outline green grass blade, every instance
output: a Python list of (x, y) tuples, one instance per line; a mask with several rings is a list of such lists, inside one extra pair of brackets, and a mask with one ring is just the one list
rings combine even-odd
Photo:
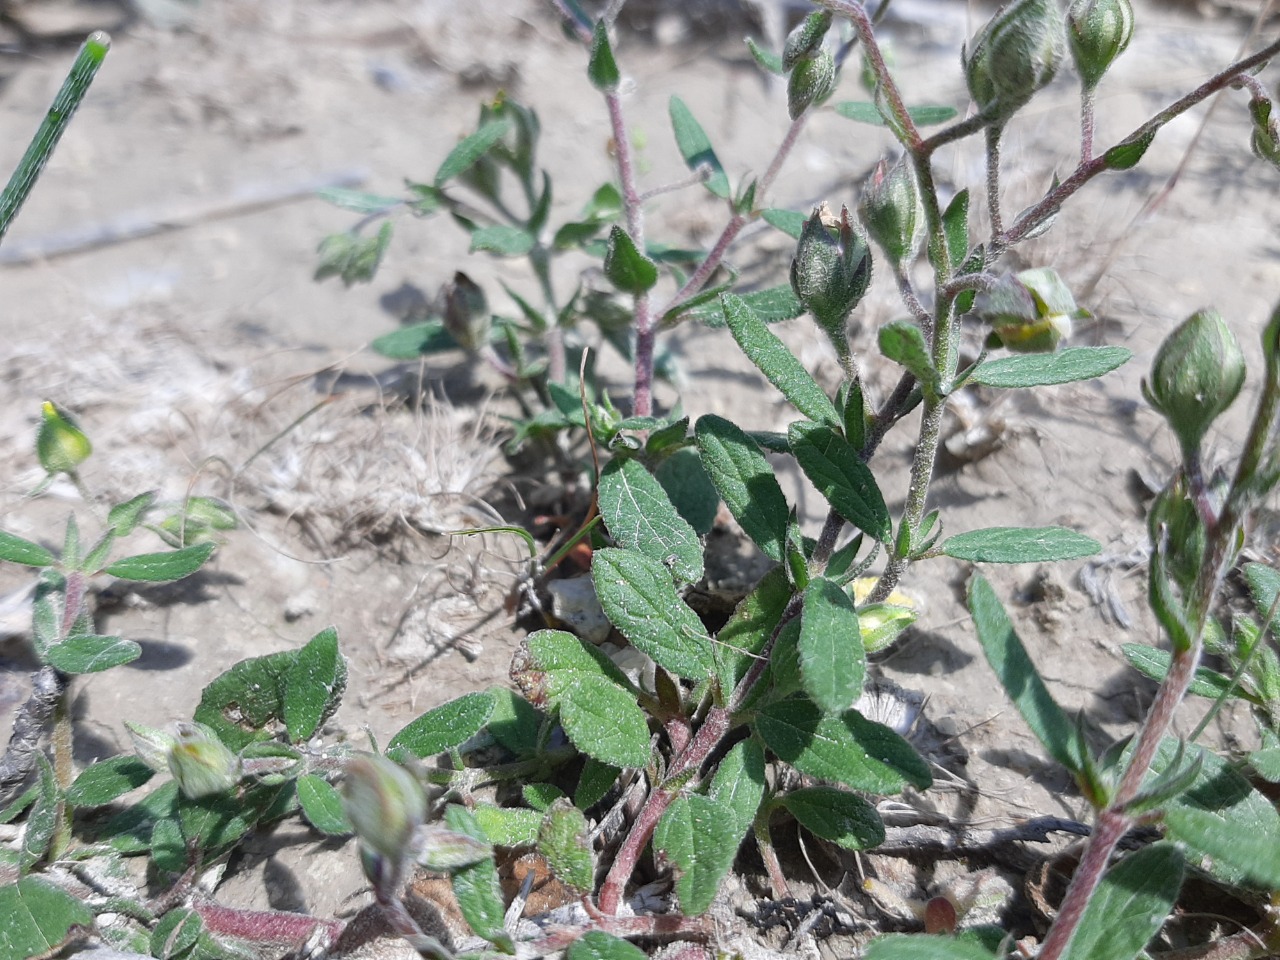
[(45, 118), (0, 197), (0, 240), (2, 240), (10, 224), (22, 206), (91, 84), (110, 46), (110, 37), (102, 32), (95, 32), (89, 36), (80, 49), (70, 71)]

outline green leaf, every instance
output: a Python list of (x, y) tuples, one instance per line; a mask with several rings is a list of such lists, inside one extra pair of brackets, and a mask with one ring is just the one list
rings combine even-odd
[(982, 362), (969, 378), (972, 382), (999, 388), (1022, 388), (1065, 383), (1096, 378), (1120, 367), (1131, 358), (1132, 352), (1126, 348), (1117, 346), (1067, 348), (1054, 353), (1012, 355)]
[(728, 509), (746, 533), (768, 557), (776, 562), (782, 562), (789, 508), (773, 469), (753, 441), (732, 422), (714, 415), (704, 415), (695, 424), (695, 439), (704, 467)]
[(718, 633), (715, 648), (721, 687), (726, 693), (732, 690), (747, 672), (777, 626), (792, 596), (792, 589), (783, 567), (778, 566), (766, 573), (753, 590), (740, 602), (727, 622)]
[(797, 422), (792, 424), (788, 432), (792, 452), (807, 477), (840, 515), (870, 536), (882, 542), (888, 542), (892, 534), (892, 524), (882, 495), (870, 470), (851, 446), (831, 428), (822, 425)]
[(109, 565), (103, 572), (126, 581), (151, 582), (167, 582), (181, 579), (197, 571), (210, 558), (215, 546), (211, 541), (171, 551), (137, 555), (121, 559)]
[(599, 91), (609, 93), (615, 92), (620, 82), (620, 73), (613, 54), (608, 34), (608, 26), (603, 18), (595, 23), (588, 67), (588, 80)]
[(541, 782), (525, 784), (521, 790), (521, 795), (524, 802), (537, 811), (545, 813), (555, 801), (566, 797), (564, 791), (552, 783)]
[(781, 802), (795, 817), (800, 824), (817, 836), (850, 850), (872, 849), (885, 841), (884, 826), (874, 807), (864, 799), (844, 790), (820, 786), (795, 790), (781, 798)]
[(764, 797), (766, 786), (765, 759), (764, 751), (758, 740), (751, 738), (738, 742), (726, 755), (717, 767), (707, 794), (710, 799), (717, 803), (731, 820), (731, 835), (744, 836), (753, 823)]
[(538, 834), (537, 845), (556, 877), (569, 887), (583, 894), (589, 893), (594, 887), (595, 864), (589, 826), (583, 813), (565, 797), (554, 802), (543, 818)]
[(967, 254), (969, 246), (968, 220), (969, 202), (969, 192), (966, 187), (955, 195), (943, 214), (943, 226), (946, 239), (947, 250), (954, 271), (963, 262)]
[(338, 208), (365, 215), (377, 213), (399, 206), (404, 201), (399, 197), (375, 194), (354, 189), (337, 187), (326, 187), (316, 191), (316, 197)]
[(486, 692), (472, 692), (450, 701), (425, 713), (400, 730), (388, 744), (388, 748), (403, 747), (421, 760), (427, 758), (459, 745), (475, 735), (485, 724), (493, 712), (495, 700)]
[(732, 294), (725, 294), (721, 299), (726, 322), (736, 340), (746, 355), (801, 413), (813, 420), (838, 425), (840, 418), (831, 401), (796, 357), (753, 311), (743, 299)]
[(634, 646), (670, 672), (687, 679), (700, 680), (708, 678), (714, 667), (711, 639), (695, 613), (678, 595), (669, 569), (637, 551), (607, 548), (595, 551), (592, 561), (592, 575), (599, 601), (607, 617)]
[[(720, 501), (720, 495), (707, 473), (696, 449), (678, 449), (662, 461), (654, 472), (655, 479), (659, 482), (677, 511), (699, 536), (705, 536), (711, 532)], [(702, 558), (701, 546), (699, 548), (699, 563)]]
[(414, 360), (421, 356), (460, 348), (441, 320), (430, 320), (425, 322), (405, 327), (379, 337), (373, 340), (369, 346), (376, 352), (393, 360)]
[(96, 673), (136, 660), (143, 652), (139, 644), (119, 637), (81, 634), (70, 637), (49, 647), (44, 651), (43, 658), (46, 663), (65, 673), (75, 675)]
[(863, 960), (995, 960), (995, 955), (977, 944), (957, 939), (951, 936), (912, 934), (889, 934), (877, 938), (868, 945), (863, 955)]
[(616, 782), (621, 771), (619, 767), (599, 761), (593, 757), (588, 757), (580, 775), (573, 799), (576, 806), (585, 811), (601, 801)]
[(345, 688), (347, 676), (346, 660), (338, 653), (338, 636), (335, 628), (331, 627), (317, 633), (298, 653), (285, 679), (283, 717), (290, 742), (304, 742), (313, 736), (325, 718), (332, 715)]
[(152, 955), (160, 960), (167, 960), (189, 956), (196, 946), (204, 929), (202, 919), (195, 911), (185, 907), (178, 907), (165, 914), (153, 929), (150, 941), (150, 950)]
[(1159, 842), (1129, 855), (1104, 875), (1097, 890), (1089, 900), (1079, 924), (1063, 956), (1064, 960), (1130, 960), (1140, 955), (1147, 944), (1160, 930), (1176, 902), (1183, 878), (1183, 857), (1172, 843)]
[(1131, 139), (1127, 139), (1107, 150), (1102, 157), (1106, 167), (1112, 170), (1126, 170), (1135, 166), (1140, 161), (1155, 138), (1156, 129)]
[(672, 95), (669, 102), (669, 111), (678, 147), (687, 166), (695, 172), (704, 167), (709, 168), (711, 174), (704, 182), (704, 186), (717, 197), (729, 199), (731, 190), (728, 178), (706, 134), (684, 102), (677, 96)]
[(66, 800), (75, 806), (88, 807), (105, 805), (147, 782), (154, 775), (154, 771), (138, 757), (130, 755), (119, 755), (88, 766), (75, 780), (66, 792)]
[(522, 808), (501, 808), (485, 803), (477, 803), (472, 813), (477, 823), (481, 828), (488, 842), (494, 845), (510, 847), (531, 846), (536, 842), (544, 815), (538, 811)]
[(956, 535), (945, 540), (939, 548), (942, 553), (953, 558), (977, 562), (1009, 563), (1042, 562), (1072, 559), (1095, 555), (1101, 552), (1101, 545), (1090, 537), (1062, 527), (1027, 528), (1009, 527), (993, 527)]
[[(868, 102), (845, 101), (835, 104), (834, 108), (839, 115), (853, 121), (878, 126), (886, 126), (886, 121), (874, 103)], [(937, 105), (921, 105), (908, 108), (908, 112), (916, 126), (934, 125), (946, 122), (957, 115), (957, 110), (949, 106)]]
[(1006, 692), (1031, 730), (1054, 759), (1078, 776), (1088, 765), (1088, 750), (1078, 726), (1072, 722), (1053, 698), (1035, 668), (1002, 605), (987, 581), (976, 574), (969, 585), (968, 603), (979, 639), (987, 659)]
[(269, 737), (266, 727), (283, 719), (284, 689), (287, 676), (297, 655), (297, 651), (285, 651), (240, 661), (204, 688), (200, 704), (193, 715), (193, 719), (212, 728), (223, 743), (233, 750), (239, 750), (252, 741)]
[(907, 741), (886, 726), (869, 720), (851, 710), (837, 716), (825, 714), (810, 699), (795, 698), (769, 704), (755, 718), (755, 727), (769, 749), (779, 758), (811, 776), (842, 783), (852, 788), (882, 795), (898, 793), (909, 784), (924, 790), (933, 782), (928, 766)]
[(638, 551), (666, 567), (677, 580), (689, 584), (697, 582), (703, 575), (703, 549), (696, 532), (677, 512), (659, 481), (636, 458), (613, 459), (603, 470), (598, 485), (599, 509), (610, 534), (619, 546)]
[[(502, 952), (512, 954), (516, 952), (511, 936), (503, 929), (504, 911), (502, 894), (492, 856), (453, 873), (452, 886), (460, 911), (467, 923), (477, 935), (489, 941)], [(484, 834), (472, 815), (465, 808), (452, 803), (445, 810), (445, 822), (450, 828), (478, 840), (484, 840)]]
[[(251, 801), (251, 792), (240, 797), (230, 794), (214, 794), (196, 799), (181, 797), (177, 805), (178, 820), (185, 846), (194, 845), (204, 857), (212, 857), (233, 845), (248, 831), (259, 811)], [(259, 793), (256, 799), (261, 800), (263, 794)]]
[(653, 835), (652, 844), (659, 864), (672, 864), (676, 874), (675, 888), (681, 912), (687, 916), (698, 916), (710, 907), (721, 881), (733, 864), (742, 836), (733, 832), (735, 820), (721, 804), (705, 796), (683, 794), (675, 799), (659, 821)]
[(18, 854), (18, 865), (21, 873), (25, 875), (46, 856), (59, 820), (59, 790), (52, 766), (42, 751), (36, 751), (35, 757), (39, 775), (36, 798), (28, 814)]
[(637, 947), (625, 940), (594, 929), (579, 938), (568, 948), (566, 960), (645, 960), (646, 954)]
[(481, 125), (477, 131), (458, 143), (446, 158), (437, 171), (434, 178), (434, 187), (441, 187), (448, 181), (469, 169), (500, 140), (505, 136), (511, 126), (508, 120), (493, 120)]
[(482, 251), (508, 257), (525, 256), (536, 246), (536, 237), (527, 230), (507, 225), (500, 224), (478, 228), (471, 233), (470, 252)]
[(906, 320), (896, 320), (888, 323), (879, 330), (878, 337), (880, 351), (887, 358), (904, 367), (929, 390), (935, 390), (938, 378), (922, 332), (918, 326)]
[(0, 560), (36, 567), (54, 566), (57, 562), (57, 558), (47, 549), (40, 545), (0, 530)]
[(794, 240), (799, 240), (803, 232), (804, 224), (807, 219), (806, 215), (802, 212), (776, 208), (763, 210), (761, 216), (766, 222), (785, 233)]
[(329, 235), (322, 240), (318, 247), (319, 262), (314, 273), (315, 280), (323, 280), (331, 276), (339, 276), (345, 285), (349, 287), (357, 283), (368, 282), (373, 279), (393, 235), (393, 224), (389, 221), (382, 224), (375, 236), (363, 237), (350, 232), (345, 232)]
[(861, 695), (865, 674), (865, 652), (862, 644), (857, 614), (850, 596), (836, 582), (823, 578), (814, 578), (804, 591), (799, 648), (801, 673), (805, 693), (826, 713), (838, 713), (850, 708)]
[(148, 508), (155, 502), (156, 496), (155, 492), (148, 492), (137, 496), (123, 503), (114, 506), (109, 510), (107, 524), (117, 537), (127, 537), (137, 526)]
[(518, 757), (525, 758), (534, 756), (537, 750), (540, 730), (545, 718), (542, 713), (524, 698), (505, 687), (493, 686), (486, 691), (493, 699), (494, 707), (486, 726), (489, 733), (502, 745)]
[[(739, 298), (757, 318), (769, 323), (792, 319), (801, 315), (805, 310), (788, 283), (760, 290), (741, 294)], [(717, 328), (725, 326), (725, 314), (718, 296), (689, 311), (688, 315), (709, 327)]]
[(611, 766), (632, 768), (643, 767), (651, 761), (648, 724), (626, 677), (603, 653), (570, 633), (554, 630), (540, 630), (529, 636), (526, 642), (531, 662), (532, 682), (541, 681), (547, 700), (559, 709), (561, 723), (571, 742), (585, 754)]
[[(1122, 653), (1132, 666), (1147, 677), (1158, 682), (1164, 681), (1172, 661), (1171, 651), (1155, 648), (1142, 644), (1128, 643), (1121, 646)], [(1194, 695), (1215, 699), (1232, 690), (1237, 697), (1247, 698), (1239, 685), (1232, 686), (1231, 678), (1205, 667), (1198, 667), (1187, 691)]]
[(93, 928), (94, 914), (84, 902), (52, 883), (38, 877), (25, 877), (13, 883), (0, 886), (0, 957), (4, 960), (23, 960), (30, 957), (50, 957), (62, 954), (60, 948), (67, 942), (73, 927)]
[(607, 278), (617, 289), (637, 296), (646, 292), (656, 284), (658, 278), (657, 267), (653, 260), (641, 253), (631, 236), (622, 227), (615, 224), (611, 228), (604, 259), (604, 271)]
[(334, 787), (322, 777), (307, 773), (296, 780), (297, 797), (304, 815), (309, 823), (318, 831), (328, 836), (344, 836), (352, 833), (354, 829), (345, 811), (342, 797)]
[[(1265, 619), (1275, 603), (1277, 595), (1280, 591), (1280, 573), (1261, 563), (1250, 563), (1245, 565), (1244, 571), (1251, 597), (1260, 620)], [(1280, 632), (1280, 607), (1277, 607), (1277, 612), (1273, 617), (1270, 626), (1272, 633)]]

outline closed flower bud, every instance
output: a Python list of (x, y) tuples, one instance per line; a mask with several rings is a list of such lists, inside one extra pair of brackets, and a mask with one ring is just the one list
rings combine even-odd
[(36, 449), (41, 466), (48, 474), (71, 473), (92, 454), (92, 446), (89, 440), (70, 416), (56, 407), (53, 403), (47, 401), (42, 404), (42, 420), (37, 434)]
[(903, 159), (889, 169), (882, 160), (876, 167), (868, 184), (864, 185), (858, 207), (858, 214), (871, 238), (881, 246), (895, 270), (910, 261), (917, 254), (924, 231), (924, 209), (914, 176)]
[(465, 274), (460, 271), (455, 273), (453, 280), (443, 288), (443, 322), (446, 329), (460, 347), (468, 351), (475, 351), (486, 343), (489, 335), (490, 319), (486, 297), (482, 289)]
[(411, 773), (387, 758), (377, 755), (355, 757), (346, 764), (344, 775), (344, 806), (356, 833), (363, 845), (394, 863), (400, 862), (408, 850), (414, 834), (426, 817), (426, 801), (422, 788)]
[(842, 357), (848, 349), (844, 331), (847, 318), (863, 297), (870, 282), (872, 261), (866, 240), (851, 221), (848, 208), (842, 208), (840, 220), (833, 222), (838, 231), (834, 237), (823, 218), (834, 220), (823, 205), (806, 221), (791, 265), (790, 278), (792, 287), (800, 302), (826, 332)]
[(435, 826), (426, 828), (423, 833), (421, 847), (417, 854), (417, 862), (429, 870), (439, 872), (453, 872), (483, 861), (493, 855), (492, 845), (462, 833), (443, 827)]
[(1207, 539), (1203, 521), (1189, 491), (1185, 475), (1179, 472), (1155, 498), (1148, 513), (1148, 527), (1152, 545), (1159, 546), (1163, 537), (1164, 551), (1164, 572), (1181, 591), (1188, 591), (1199, 574), (1206, 553)]
[(1052, 268), (1036, 268), (1001, 278), (992, 289), (979, 293), (975, 299), (972, 312), (981, 320), (991, 325), (996, 343), (1014, 352), (1052, 352), (1072, 333), (1073, 320), (1090, 317), (1088, 311), (1078, 308), (1070, 291)]
[(241, 775), (241, 763), (239, 758), (219, 740), (212, 729), (200, 723), (178, 723), (175, 742), (168, 755), (168, 766), (183, 793), (188, 797), (194, 799), (216, 793), (226, 792), (235, 786)]
[(176, 737), (169, 733), (125, 720), (125, 725), (133, 744), (135, 751), (141, 760), (154, 771), (159, 772), (169, 769), (169, 755), (178, 742)]
[(833, 14), (828, 11), (817, 11), (808, 15), (786, 38), (782, 54), (782, 66), (784, 71), (791, 71), (802, 59), (816, 53), (833, 21)]
[(787, 95), (789, 116), (794, 120), (812, 105), (820, 104), (833, 92), (836, 79), (836, 67), (833, 55), (825, 49), (819, 49), (816, 53), (800, 60), (789, 75)]
[(1212, 422), (1228, 408), (1240, 392), (1245, 376), (1244, 358), (1238, 343), (1223, 319), (1216, 311), (1205, 309), (1197, 312), (1173, 331), (1160, 346), (1153, 364), (1150, 381), (1143, 384), (1144, 395), (1150, 404), (1165, 417), (1178, 437), (1185, 459), (1192, 459)]
[(1067, 37), (1074, 62), (1086, 89), (1092, 90), (1117, 58), (1127, 47), (1133, 35), (1134, 16), (1130, 0), (1074, 0), (1067, 11)]
[(1061, 18), (1054, 0), (1017, 0), (999, 11), (983, 28), (964, 57), (964, 66), (968, 88), (980, 111), (990, 117), (993, 123), (1002, 125), (1054, 77), (1063, 55), (1065, 46)]

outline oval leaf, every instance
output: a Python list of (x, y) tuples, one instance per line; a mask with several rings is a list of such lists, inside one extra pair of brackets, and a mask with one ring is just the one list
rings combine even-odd
[(1090, 899), (1078, 926), (1063, 956), (1064, 960), (1131, 960), (1139, 955), (1150, 940), (1159, 932), (1177, 899), (1183, 876), (1183, 857), (1172, 843), (1160, 842), (1131, 854), (1104, 875), (1097, 890)]
[(0, 958), (46, 957), (56, 955), (67, 941), (72, 927), (93, 928), (94, 914), (82, 901), (51, 883), (36, 877), (25, 877), (17, 882), (0, 887)]
[(882, 495), (870, 470), (848, 443), (833, 430), (823, 425), (798, 422), (791, 425), (788, 434), (793, 454), (807, 477), (840, 515), (870, 536), (882, 542), (887, 542), (892, 534), (891, 520)]
[(482, 728), (493, 712), (494, 700), (488, 693), (473, 691), (429, 711), (413, 721), (396, 734), (388, 744), (388, 748), (403, 747), (419, 758), (427, 758), (465, 742)]
[(370, 347), (376, 352), (393, 360), (414, 360), (421, 356), (443, 351), (459, 349), (458, 343), (447, 331), (441, 320), (431, 320), (418, 324), (405, 327), (379, 337), (372, 341)]
[(590, 892), (594, 883), (595, 864), (589, 826), (583, 813), (565, 797), (553, 802), (542, 822), (538, 833), (537, 848), (546, 858), (548, 864), (557, 877), (566, 885), (584, 894)]
[(149, 781), (155, 771), (135, 755), (119, 755), (89, 766), (79, 775), (66, 792), (66, 800), (75, 806), (88, 807), (105, 805)]
[(858, 617), (852, 601), (844, 589), (830, 579), (816, 578), (805, 588), (801, 619), (801, 629), (798, 647), (802, 680), (805, 693), (827, 713), (837, 713), (850, 708), (861, 695), (865, 672), (865, 653), (861, 639)]
[(709, 908), (722, 880), (733, 864), (742, 836), (733, 832), (735, 819), (720, 804), (706, 796), (694, 794), (678, 796), (661, 818), (654, 832), (652, 842), (658, 861), (672, 864), (676, 873), (676, 892), (682, 913), (689, 916), (698, 916)]
[(637, 296), (646, 292), (656, 284), (658, 276), (655, 262), (640, 252), (631, 236), (621, 227), (615, 224), (611, 228), (603, 265), (605, 274), (609, 281), (621, 291)]
[(335, 699), (340, 697), (345, 687), (347, 672), (345, 661), (338, 651), (338, 636), (335, 628), (331, 627), (317, 634), (299, 651), (285, 679), (283, 715), (290, 742), (299, 743), (311, 738), (325, 718), (331, 715), (336, 707)]
[(952, 936), (913, 934), (890, 934), (879, 937), (869, 944), (863, 956), (864, 960), (995, 960), (995, 954), (975, 943), (959, 940)]
[(298, 778), (296, 785), (298, 801), (307, 820), (317, 831), (329, 836), (344, 836), (352, 833), (354, 829), (345, 811), (341, 795), (328, 781), (316, 775), (308, 774)]
[(832, 402), (796, 357), (754, 312), (746, 301), (732, 294), (726, 294), (721, 298), (726, 324), (746, 355), (775, 387), (803, 414), (810, 419), (835, 425), (841, 422)]
[(783, 804), (795, 817), (800, 824), (817, 836), (850, 850), (872, 849), (885, 841), (885, 828), (874, 807), (864, 799), (849, 792), (829, 787), (814, 787), (796, 790), (781, 798)]
[(943, 542), (939, 551), (948, 556), (973, 562), (1014, 563), (1065, 560), (1095, 555), (1101, 552), (1101, 544), (1089, 537), (1063, 527), (1026, 528), (1012, 527), (993, 527), (956, 535)]
[(703, 549), (696, 532), (677, 512), (659, 481), (637, 459), (612, 460), (602, 472), (598, 487), (598, 505), (609, 533), (619, 546), (638, 551), (668, 568), (676, 579), (685, 583), (694, 583), (703, 576)]
[(35, 543), (0, 530), (0, 560), (36, 567), (52, 566), (57, 562), (55, 556), (47, 549)]
[(467, 170), (506, 134), (510, 125), (507, 120), (492, 120), (482, 125), (477, 131), (460, 142), (450, 153), (437, 171), (434, 180), (434, 186), (441, 187), (449, 180)]
[(705, 468), (726, 506), (745, 532), (771, 560), (782, 562), (789, 508), (772, 468), (753, 440), (732, 422), (713, 415), (699, 418), (695, 427), (695, 439)]
[(632, 644), (664, 668), (685, 679), (703, 680), (713, 671), (712, 642), (700, 620), (677, 593), (670, 573), (665, 566), (636, 551), (607, 548), (595, 552), (592, 561), (592, 575), (599, 601), (607, 617)]
[(135, 642), (112, 636), (78, 635), (48, 647), (44, 652), (44, 659), (46, 663), (67, 674), (89, 674), (99, 672), (136, 660), (142, 653), (141, 647)]
[(625, 940), (594, 929), (579, 938), (567, 950), (567, 960), (645, 960), (646, 954), (637, 947)]
[(978, 366), (970, 378), (971, 382), (999, 388), (1021, 388), (1060, 384), (1096, 378), (1120, 367), (1132, 357), (1132, 350), (1117, 346), (1067, 348), (1055, 353), (1013, 355), (987, 361)]
[(142, 554), (120, 559), (105, 568), (104, 573), (126, 581), (149, 582), (165, 582), (179, 580), (195, 572), (208, 560), (214, 549), (214, 543), (205, 542), (176, 550), (158, 553)]

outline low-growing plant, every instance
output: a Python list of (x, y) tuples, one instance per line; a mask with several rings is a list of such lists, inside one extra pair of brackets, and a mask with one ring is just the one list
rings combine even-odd
[[(583, 530), (600, 517), (589, 577), (604, 615), (642, 657), (618, 661), (565, 629), (538, 629), (525, 638), (510, 670), (516, 686), (468, 693), (429, 711), (365, 754), (323, 738), (346, 678), (335, 632), (324, 630), (300, 650), (246, 660), (206, 687), (192, 720), (170, 732), (131, 727), (140, 755), (104, 761), (69, 781), (39, 759), (19, 868), (27, 875), (1, 890), (52, 948), (99, 912), (126, 918), (97, 931), (118, 944), (164, 957), (231, 956), (279, 943), (343, 955), (376, 933), (378, 917), (425, 957), (567, 951), (572, 960), (639, 955), (625, 940), (681, 943), (680, 956), (711, 956), (717, 930), (707, 914), (746, 837), (755, 843), (775, 897), (790, 889), (772, 829), (785, 816), (822, 842), (857, 851), (876, 847), (886, 835), (872, 798), (931, 786), (930, 766), (902, 734), (860, 712), (869, 655), (890, 646), (915, 616), (896, 589), (909, 566), (940, 556), (986, 564), (1067, 560), (1099, 551), (1091, 536), (1061, 527), (983, 529), (949, 536), (928, 499), (947, 402), (966, 384), (1020, 390), (1104, 376), (1130, 359), (1122, 346), (1064, 347), (1082, 308), (1051, 265), (1002, 273), (1001, 257), (1058, 222), (1068, 199), (1101, 173), (1135, 167), (1163, 126), (1221, 90), (1246, 91), (1255, 154), (1276, 165), (1280, 140), (1259, 71), (1280, 40), (1230, 65), (1103, 151), (1094, 146), (1094, 92), (1134, 30), (1129, 0), (1074, 0), (1064, 17), (1052, 0), (1014, 0), (985, 25), (961, 58), (973, 110), (907, 105), (881, 50), (874, 13), (855, 0), (819, 0), (778, 53), (751, 46), (759, 63), (786, 78), (790, 125), (766, 174), (733, 187), (707, 136), (680, 100), (671, 102), (676, 140), (698, 183), (726, 202), (726, 225), (712, 248), (672, 259), (644, 235), (644, 202), (625, 119), (611, 23), (621, 3), (594, 19), (574, 0), (554, 4), (585, 49), (588, 82), (602, 94), (611, 124), (618, 182), (600, 190), (584, 216), (550, 233), (551, 176), (535, 166), (536, 116), (508, 99), (492, 103), (428, 185), (411, 185), (413, 213), (448, 212), (471, 233), (473, 249), (529, 257), (545, 303), (514, 296), (523, 320), (493, 318), (470, 280), (455, 277), (438, 320), (395, 336), (417, 356), (447, 339), (485, 358), (548, 402), (536, 429), (584, 428), (606, 451)], [(1280, 576), (1256, 563), (1244, 569), (1258, 616), (1216, 626), (1214, 601), (1239, 557), (1252, 516), (1280, 479), (1280, 309), (1265, 327), (1263, 383), (1234, 472), (1210, 469), (1200, 453), (1205, 435), (1242, 389), (1243, 355), (1224, 320), (1205, 309), (1174, 329), (1158, 351), (1145, 394), (1177, 437), (1181, 462), (1150, 510), (1149, 603), (1171, 649), (1129, 648), (1128, 657), (1160, 684), (1146, 721), (1133, 737), (1097, 755), (1045, 685), (990, 584), (975, 573), (967, 594), (978, 640), (1004, 688), (1050, 756), (1070, 770), (1097, 823), (1038, 957), (1137, 958), (1165, 923), (1190, 868), (1273, 899), (1280, 888), (1280, 813), (1252, 781), (1203, 747), (1169, 737), (1173, 714), (1189, 691), (1252, 703), (1263, 735), (1248, 763), (1256, 778), (1276, 779), (1278, 664), (1272, 647)], [(323, 834), (355, 833), (376, 903), (352, 922), (235, 910), (190, 896), (195, 877), (224, 860), (251, 828), (299, 811)], [(656, 409), (652, 392), (659, 331), (690, 320), (721, 325), (798, 414), (784, 434), (768, 434), (711, 414), (696, 420)], [(902, 156), (878, 167), (852, 207), (800, 213), (767, 207), (768, 193), (809, 117), (833, 95), (852, 50), (860, 49), (873, 98), (836, 106), (848, 118), (884, 126)], [(1081, 80), (1080, 163), (1007, 226), (999, 190), (1003, 131), (1071, 56)], [(704, 576), (703, 536), (721, 502), (773, 566), (721, 626), (704, 624), (683, 595)], [(901, 370), (889, 396), (875, 399), (845, 329), (869, 286), (874, 258), (894, 279), (908, 315), (877, 330), (880, 355)], [(505, 915), (495, 852), (535, 850), (578, 908), (526, 927)], [(761, 217), (797, 238), (787, 286), (736, 294), (724, 258), (747, 223)], [(893, 934), (870, 943), (867, 958), (976, 960), (1009, 954), (1006, 931), (991, 926), (958, 931), (946, 916), (927, 937)], [(582, 317), (592, 317), (635, 366), (630, 402), (613, 404), (602, 384), (576, 384), (569, 335)], [(98, 890), (78, 898), (43, 881), (77, 862), (118, 873), (119, 856), (144, 853), (174, 883), (158, 899)], [(449, 944), (418, 922), (403, 886), (417, 865), (445, 873), (474, 941)], [(556, 303), (548, 273), (557, 248), (590, 246), (608, 228), (596, 254), (613, 289), (606, 321), (586, 292)], [(967, 188), (946, 197), (933, 174), (939, 148), (981, 137), (987, 219), (980, 240)], [(902, 510), (891, 512), (870, 465), (885, 436), (918, 407), (921, 415)], [(807, 312), (840, 359), (841, 384), (829, 394), (768, 326)], [(371, 240), (354, 233), (324, 241), (322, 272), (366, 280), (391, 236), (386, 223)], [(829, 506), (817, 536), (807, 536), (766, 454), (791, 456)], [(112, 804), (159, 772), (174, 778), (97, 826), (97, 842), (75, 846), (67, 807)], [(1280, 948), (1270, 911), (1256, 929), (1214, 945), (1214, 956), (1259, 957)], [(64, 628), (36, 624), (40, 653), (97, 642), (63, 599)], [(102, 568), (117, 531), (83, 561), (74, 535), (60, 560), (65, 583)], [(38, 545), (9, 538), (5, 558), (49, 568), (58, 559)], [(344, 193), (330, 198), (379, 218), (404, 201)], [(656, 911), (639, 880), (670, 871), (671, 894)], [(1137, 827), (1157, 827), (1163, 838), (1115, 857), (1121, 840)], [(449, 192), (458, 180), (487, 202), (491, 218)], [(528, 211), (511, 212), (502, 173), (514, 174)], [(1201, 667), (1205, 645), (1227, 659), (1229, 675)], [(58, 611), (51, 574), (36, 619)]]

